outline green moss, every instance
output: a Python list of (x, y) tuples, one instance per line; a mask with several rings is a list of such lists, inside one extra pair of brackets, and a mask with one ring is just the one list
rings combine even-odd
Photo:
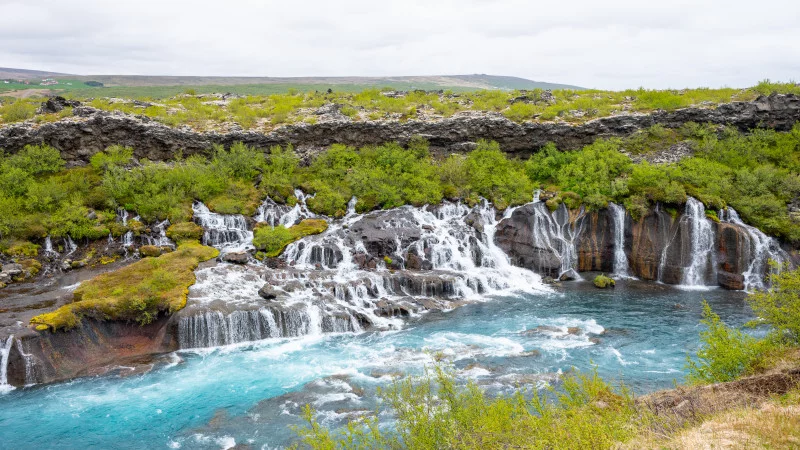
[(615, 280), (603, 274), (601, 274), (596, 276), (593, 282), (596, 287), (603, 289), (610, 287), (615, 287)]
[(176, 251), (162, 255), (156, 258), (146, 258), (113, 272), (100, 275), (78, 287), (74, 292), (73, 302), (54, 311), (34, 317), (30, 322), (39, 329), (44, 326), (54, 331), (73, 328), (78, 325), (82, 317), (89, 317), (101, 320), (114, 320), (135, 321), (141, 324), (151, 323), (162, 311), (170, 314), (181, 309), (185, 306), (189, 288), (195, 281), (194, 271), (200, 262), (208, 260), (218, 256), (218, 250), (202, 245), (196, 241), (182, 243)]
[(391, 266), (393, 262), (392, 258), (391, 258), (388, 256), (384, 256), (383, 260), (384, 262), (387, 266)]
[(176, 242), (179, 242), (187, 240), (195, 240), (199, 241), (202, 237), (204, 232), (203, 228), (193, 222), (180, 222), (170, 226), (166, 231), (166, 236)]
[(263, 252), (265, 257), (276, 257), (280, 255), (287, 245), (306, 236), (322, 233), (327, 229), (328, 225), (326, 221), (318, 219), (306, 219), (298, 224), (288, 228), (282, 226), (272, 227), (266, 224), (260, 224), (255, 228), (254, 233), (253, 245), (259, 250)]
[(146, 245), (139, 248), (139, 252), (142, 257), (156, 257), (160, 256), (162, 252), (160, 248), (156, 246), (150, 245)]
[(16, 257), (30, 257), (32, 258), (38, 256), (38, 252), (40, 248), (40, 246), (31, 242), (25, 241), (11, 241), (7, 247), (3, 248), (3, 253), (9, 256)]
[(707, 218), (717, 223), (720, 223), (720, 220), (716, 211), (712, 210), (705, 210), (705, 214)]

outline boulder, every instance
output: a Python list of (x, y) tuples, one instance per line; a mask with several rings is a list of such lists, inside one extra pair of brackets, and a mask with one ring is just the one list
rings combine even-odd
[(79, 101), (72, 100), (68, 100), (63, 97), (59, 96), (55, 96), (50, 98), (41, 104), (41, 105), (37, 112), (40, 114), (56, 113), (61, 111), (67, 107), (77, 107), (81, 105)]
[(744, 283), (744, 276), (741, 274), (733, 273), (722, 270), (717, 272), (717, 278), (718, 284), (722, 287), (726, 289), (735, 290), (742, 290), (745, 288)]
[(579, 274), (573, 269), (569, 269), (563, 273), (559, 276), (559, 281), (573, 281), (580, 280), (581, 278)]
[(139, 248), (139, 252), (142, 257), (156, 257), (161, 255), (162, 251), (160, 247), (150, 245), (146, 245)]
[(399, 240), (400, 247), (404, 248), (420, 239), (421, 230), (409, 209), (402, 208), (385, 211), (378, 211), (367, 214), (350, 226), (349, 232), (362, 241), (366, 250), (369, 255), (382, 258), (396, 253)]
[(273, 300), (277, 298), (277, 297), (283, 293), (280, 290), (268, 283), (266, 283), (259, 289), (258, 294), (261, 297), (267, 300)]
[(7, 276), (12, 277), (22, 274), (24, 270), (23, 266), (20, 264), (6, 264), (2, 266), (2, 273), (6, 274)]
[(221, 258), (223, 261), (235, 264), (245, 264), (249, 261), (250, 255), (246, 252), (230, 252), (224, 254)]

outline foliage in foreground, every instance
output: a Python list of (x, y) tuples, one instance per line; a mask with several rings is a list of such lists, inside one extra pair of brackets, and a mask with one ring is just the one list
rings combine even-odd
[(144, 258), (128, 266), (96, 277), (75, 289), (73, 303), (68, 304), (52, 312), (39, 315), (31, 319), (31, 324), (36, 325), (39, 330), (49, 329), (53, 331), (72, 328), (78, 325), (82, 317), (87, 317), (102, 320), (120, 320), (135, 321), (143, 325), (151, 322), (162, 312), (173, 313), (185, 307), (189, 288), (195, 281), (194, 271), (200, 262), (214, 258), (219, 254), (218, 250), (195, 242), (188, 241), (181, 244), (175, 251), (156, 257)]
[(757, 325), (768, 326), (770, 331), (765, 337), (759, 339), (727, 325), (711, 309), (705, 301), (702, 324), (707, 328), (699, 334), (702, 346), (697, 352), (695, 359), (687, 358), (688, 375), (687, 380), (693, 383), (710, 383), (730, 381), (742, 376), (755, 373), (769, 365), (769, 360), (792, 348), (800, 346), (800, 268), (792, 271), (787, 270), (771, 275), (772, 286), (766, 291), (755, 293), (747, 298), (758, 318)]
[(595, 372), (588, 374), (575, 373), (566, 375), (558, 389), (550, 388), (545, 393), (520, 391), (508, 396), (490, 396), (472, 382), (464, 386), (457, 385), (452, 375), (438, 366), (434, 371), (421, 378), (406, 378), (396, 382), (380, 394), (386, 405), (396, 416), (395, 431), (385, 431), (374, 418), (352, 424), (338, 432), (333, 432), (318, 424), (310, 407), (304, 412), (309, 426), (296, 429), (304, 447), (315, 449), (405, 448), (422, 449), (526, 448), (541, 449), (586, 448), (609, 448), (616, 442), (624, 441), (635, 435), (649, 420), (635, 406), (631, 394), (624, 388), (616, 389), (601, 379)]

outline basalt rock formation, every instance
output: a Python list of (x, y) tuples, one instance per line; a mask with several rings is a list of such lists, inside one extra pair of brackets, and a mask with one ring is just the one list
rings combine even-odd
[(735, 290), (763, 288), (770, 270), (769, 261), (799, 265), (796, 253), (782, 249), (778, 241), (743, 223), (733, 209), (719, 211), (719, 222), (705, 216), (704, 206), (691, 197), (684, 207), (669, 212), (658, 206), (636, 221), (626, 212), (622, 220), (615, 220), (612, 208), (592, 212), (568, 211), (563, 204), (551, 214), (543, 203), (528, 204), (515, 210), (513, 214), (497, 226), (496, 244), (509, 255), (512, 263), (555, 278), (572, 266), (580, 272), (598, 271), (677, 285), (698, 286), (719, 286)]
[(335, 143), (359, 146), (396, 142), (406, 144), (414, 136), (422, 136), (430, 142), (432, 153), (441, 154), (470, 151), (479, 139), (496, 140), (504, 151), (526, 158), (550, 141), (563, 150), (578, 148), (591, 143), (597, 138), (625, 136), (658, 123), (671, 129), (689, 122), (731, 125), (745, 131), (759, 126), (788, 131), (800, 118), (800, 98), (794, 95), (772, 94), (750, 102), (735, 102), (714, 107), (693, 107), (670, 111), (658, 111), (647, 114), (623, 114), (601, 118), (575, 125), (564, 123), (516, 123), (497, 113), (468, 113), (433, 121), (417, 120), (401, 121), (352, 121), (348, 119), (323, 123), (286, 125), (270, 132), (235, 131), (224, 133), (192, 131), (189, 127), (172, 128), (143, 116), (135, 116), (98, 110), (87, 106), (74, 108), (74, 116), (54, 122), (41, 124), (23, 123), (0, 127), (0, 149), (13, 153), (27, 145), (45, 143), (61, 150), (63, 156), (72, 166), (87, 163), (90, 156), (113, 144), (132, 146), (136, 157), (157, 160), (171, 159), (180, 151), (184, 156), (206, 153), (214, 143), (226, 146), (239, 142), (265, 149), (275, 145), (292, 144), (300, 155), (309, 156)]

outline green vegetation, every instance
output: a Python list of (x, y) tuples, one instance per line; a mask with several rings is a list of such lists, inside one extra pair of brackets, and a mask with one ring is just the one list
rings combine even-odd
[[(580, 122), (621, 112), (646, 112), (656, 110), (669, 110), (698, 105), (705, 106), (738, 101), (748, 101), (774, 92), (800, 94), (800, 87), (793, 83), (774, 83), (766, 79), (753, 88), (743, 89), (724, 88), (718, 89), (647, 90), (642, 89), (618, 91), (580, 90), (556, 90), (547, 96), (542, 89), (508, 91), (455, 88), (445, 91), (424, 91), (419, 89), (443, 89), (439, 86), (411, 85), (407, 83), (393, 83), (390, 88), (365, 85), (321, 85), (307, 84), (291, 85), (177, 86), (127, 87), (93, 87), (77, 81), (71, 85), (61, 84), (62, 95), (80, 100), (92, 99), (89, 104), (97, 108), (144, 115), (171, 126), (189, 125), (198, 129), (216, 129), (223, 122), (236, 122), (242, 127), (268, 130), (279, 124), (317, 121), (311, 110), (327, 104), (336, 104), (342, 114), (354, 120), (406, 120), (423, 116), (450, 116), (460, 111), (480, 111), (497, 112), (516, 122), (563, 120), (569, 122)], [(23, 99), (2, 107), (11, 109), (0, 113), (3, 123), (29, 119), (41, 99)], [(230, 100), (223, 100), (219, 92), (235, 93), (244, 96)], [(35, 86), (0, 85), (0, 90), (27, 89)], [(51, 120), (44, 116), (37, 116), (37, 120)], [(395, 88), (408, 92), (396, 93)]]
[(615, 280), (603, 274), (601, 274), (594, 277), (593, 284), (598, 288), (604, 289), (610, 287), (615, 287)]
[[(536, 188), (551, 192), (546, 206), (554, 210), (562, 203), (571, 208), (603, 209), (610, 201), (625, 205), (635, 219), (645, 214), (658, 201), (673, 215), (691, 194), (707, 205), (707, 216), (716, 221), (716, 209), (733, 206), (746, 222), (793, 243), (800, 242), (800, 217), (786, 206), (800, 195), (800, 124), (787, 133), (757, 129), (746, 135), (731, 129), (691, 124), (673, 130), (654, 127), (625, 139), (600, 140), (577, 151), (562, 152), (550, 144), (526, 161), (508, 158), (496, 143), (480, 141), (472, 152), (433, 159), (424, 140), (414, 138), (406, 148), (392, 143), (358, 149), (336, 144), (302, 167), (292, 148), (273, 147), (267, 152), (236, 143), (229, 149), (214, 147), (208, 157), (197, 155), (166, 162), (133, 161), (133, 150), (115, 145), (92, 157), (90, 166), (65, 170), (58, 151), (46, 146), (30, 146), (13, 155), (0, 157), (0, 249), (10, 248), (14, 242), (36, 242), (46, 236), (93, 240), (132, 231), (137, 235), (146, 229), (142, 223), (130, 221), (126, 227), (116, 221), (116, 209), (124, 208), (141, 216), (145, 224), (168, 219), (174, 224), (190, 222), (193, 201), (203, 201), (213, 212), (252, 215), (266, 196), (282, 203), (295, 204), (294, 188), (315, 195), (307, 201), (311, 211), (333, 217), (344, 216), (350, 198), (357, 197), (356, 210), (361, 212), (404, 205), (436, 204), (445, 199), (460, 200), (472, 205), (485, 197), (501, 209), (529, 202)], [(676, 142), (694, 148), (694, 155), (672, 164), (634, 163), (628, 154), (648, 154)], [(189, 223), (172, 229), (178, 239), (195, 239), (200, 231)]]
[(687, 365), (689, 370), (688, 381), (696, 383), (707, 383), (729, 381), (744, 375), (750, 375), (770, 365), (771, 361), (800, 346), (800, 269), (792, 271), (787, 270), (771, 275), (772, 286), (769, 290), (751, 295), (747, 298), (758, 318), (751, 326), (769, 326), (769, 333), (761, 338), (756, 338), (740, 330), (729, 327), (712, 311), (708, 304), (704, 302), (704, 318), (702, 323), (708, 328), (699, 335), (704, 346), (697, 352), (696, 359), (688, 358)]
[(342, 432), (332, 432), (318, 424), (310, 407), (304, 412), (309, 426), (295, 429), (305, 447), (316, 449), (412, 448), (417, 449), (531, 448), (536, 449), (594, 448), (611, 448), (614, 443), (628, 440), (648, 424), (650, 416), (636, 408), (631, 393), (623, 387), (616, 389), (599, 378), (598, 374), (569, 374), (563, 378), (559, 390), (552, 388), (543, 393), (519, 391), (509, 396), (488, 397), (473, 381), (464, 386), (457, 386), (452, 375), (440, 367), (436, 367), (434, 372), (420, 378), (407, 378), (396, 382), (381, 393), (381, 397), (396, 417), (395, 431), (387, 431), (373, 418), (360, 423), (352, 422)]
[(326, 220), (316, 219), (305, 219), (299, 223), (288, 228), (282, 225), (272, 227), (266, 224), (259, 224), (254, 231), (253, 245), (262, 252), (264, 257), (276, 257), (280, 255), (287, 245), (306, 236), (323, 233), (328, 227)]
[(171, 225), (166, 231), (167, 238), (179, 243), (183, 241), (192, 240), (200, 241), (205, 230), (194, 222), (181, 222)]
[(34, 317), (30, 322), (40, 330), (62, 330), (76, 327), (84, 317), (102, 320), (118, 320), (135, 321), (143, 325), (152, 322), (162, 312), (173, 313), (185, 307), (189, 287), (195, 282), (194, 270), (200, 262), (214, 258), (219, 254), (218, 250), (188, 241), (180, 245), (177, 250), (157, 257), (146, 258), (113, 272), (100, 275), (78, 287), (74, 292), (74, 302), (63, 306), (55, 311)]

